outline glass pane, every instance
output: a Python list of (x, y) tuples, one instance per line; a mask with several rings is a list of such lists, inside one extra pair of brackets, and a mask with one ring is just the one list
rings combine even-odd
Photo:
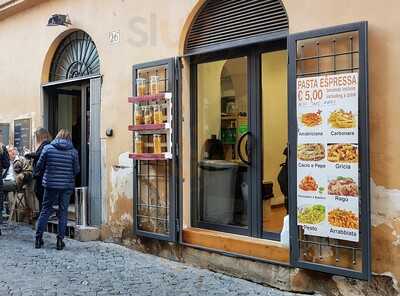
[[(198, 164), (199, 188), (197, 205), (198, 220), (203, 223), (243, 227), (247, 229), (248, 223), (247, 211), (248, 207), (248, 167), (241, 159), (247, 160), (246, 141), (245, 135), (248, 130), (248, 97), (247, 74), (247, 57), (217, 61), (198, 65)], [(240, 138), (244, 139), (239, 143)]]
[(287, 193), (288, 189), (287, 178), (287, 166), (282, 166), (286, 161), (286, 157), (284, 153), (287, 146), (288, 138), (288, 112), (287, 83), (287, 50), (281, 50), (262, 54), (262, 151), (263, 155), (262, 176), (263, 217), (263, 232), (281, 232), (283, 225), (284, 218), (287, 213)]
[(363, 201), (363, 193), (359, 187), (358, 148), (358, 85), (359, 55), (359, 32), (349, 32), (320, 38), (302, 40), (297, 43), (297, 94), (298, 128), (297, 165), (297, 201), (300, 260), (358, 271), (362, 271), (362, 250), (360, 241), (359, 224), (361, 217), (360, 206)]

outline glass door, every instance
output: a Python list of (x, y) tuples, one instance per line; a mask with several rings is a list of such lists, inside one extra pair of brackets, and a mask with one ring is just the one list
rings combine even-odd
[(271, 51), (261, 53), (260, 57), (261, 69), (261, 91), (260, 95), (261, 107), (260, 109), (261, 113), (261, 151), (262, 155), (260, 188), (261, 186), (262, 220), (262, 236), (266, 238), (279, 240), (285, 217), (288, 213), (287, 149), (288, 139), (288, 112), (287, 83), (287, 49)]
[(197, 118), (196, 156), (197, 160), (196, 164), (197, 188), (194, 210), (195, 214), (194, 224), (198, 227), (243, 234), (248, 234), (250, 225), (249, 168), (249, 125), (248, 121), (249, 115), (248, 58), (246, 56), (196, 64), (195, 73), (197, 88)]
[(192, 114), (192, 153), (194, 161), (192, 165), (192, 173), (196, 181), (193, 188), (192, 199), (192, 225), (196, 227), (275, 240), (279, 240), (284, 218), (287, 214), (287, 185), (279, 182), (282, 163), (286, 161), (284, 153), (288, 141), (287, 88), (287, 59), (286, 40), (282, 39), (250, 48), (246, 48), (196, 57), (192, 63), (192, 84), (195, 110)]

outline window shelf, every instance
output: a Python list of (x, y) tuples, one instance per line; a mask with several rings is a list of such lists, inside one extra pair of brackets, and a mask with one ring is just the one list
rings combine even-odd
[(137, 160), (145, 160), (150, 161), (163, 160), (172, 159), (172, 154), (170, 153), (155, 154), (153, 153), (142, 153), (140, 154), (136, 153), (132, 153), (128, 156), (132, 159)]
[(172, 99), (172, 93), (168, 92), (164, 93), (162, 93), (155, 95), (136, 96), (128, 98), (128, 102), (131, 103), (135, 104), (147, 102), (163, 100), (168, 100)]
[(161, 132), (165, 132), (169, 130), (170, 128), (170, 124), (166, 123), (162, 124), (151, 124), (135, 125), (131, 125), (128, 127), (129, 131), (138, 132), (156, 132), (160, 133)]

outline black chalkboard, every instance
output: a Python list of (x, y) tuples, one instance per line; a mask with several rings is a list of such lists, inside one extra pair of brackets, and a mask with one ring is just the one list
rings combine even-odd
[(2, 122), (0, 125), (0, 144), (7, 145), (5, 146), (9, 145), (9, 139), (10, 125), (7, 123), (3, 124)]
[(31, 150), (31, 119), (23, 119), (19, 120), (15, 120), (14, 123), (14, 145), (20, 154), (23, 154), (25, 148), (26, 149)]

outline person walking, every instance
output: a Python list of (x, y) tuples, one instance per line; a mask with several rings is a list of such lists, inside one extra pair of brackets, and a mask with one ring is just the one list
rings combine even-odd
[(65, 246), (63, 240), (66, 232), (69, 201), (75, 187), (75, 177), (80, 173), (80, 168), (77, 150), (73, 147), (71, 133), (67, 130), (61, 129), (54, 140), (48, 145), (44, 147), (36, 167), (38, 172), (43, 173), (43, 177), (42, 184), (44, 188), (43, 207), (38, 220), (35, 243), (35, 248), (40, 248), (44, 245), (43, 234), (49, 218), (53, 212), (53, 204), (58, 204), (59, 209), (58, 218), (58, 223), (57, 250), (63, 250)]
[[(0, 228), (3, 223), (3, 212), (4, 200), (3, 181), (3, 175), (4, 171), (7, 171), (10, 165), (10, 163), (8, 153), (6, 148), (4, 145), (0, 143)], [(0, 229), (0, 236), (2, 235), (1, 228)]]
[(39, 203), (39, 216), (42, 209), (44, 190), (42, 183), (43, 177), (43, 172), (40, 172), (37, 168), (37, 164), (43, 150), (46, 145), (50, 144), (51, 136), (47, 129), (43, 128), (39, 128), (35, 131), (36, 145), (36, 151), (25, 155), (26, 158), (33, 160), (32, 167), (33, 165), (33, 176), (35, 180), (34, 191), (37, 199)]

